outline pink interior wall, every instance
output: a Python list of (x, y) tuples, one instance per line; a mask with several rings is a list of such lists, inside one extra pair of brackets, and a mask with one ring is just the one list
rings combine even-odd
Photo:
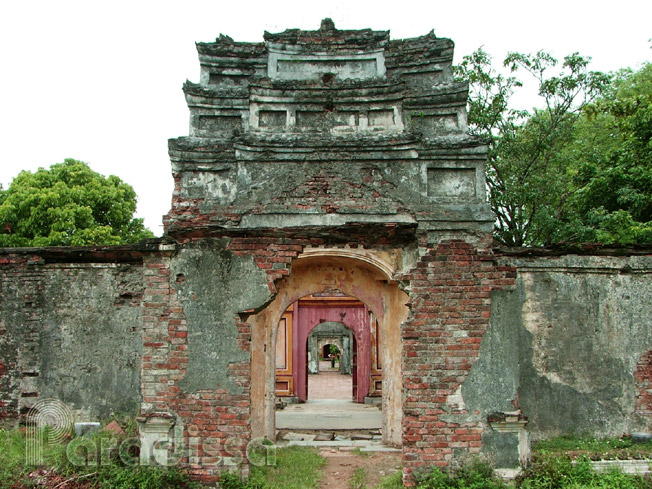
[(306, 359), (308, 335), (313, 328), (324, 322), (336, 322), (343, 323), (351, 329), (356, 338), (358, 349), (358, 362), (357, 369), (358, 389), (357, 402), (364, 402), (364, 397), (369, 394), (370, 374), (370, 331), (368, 323), (368, 311), (365, 305), (352, 307), (334, 306), (307, 306), (301, 307), (300, 303), (295, 303), (294, 318), (294, 326), (293, 359), (295, 367), (293, 371), (295, 392), (300, 401), (305, 402), (307, 398), (307, 364)]

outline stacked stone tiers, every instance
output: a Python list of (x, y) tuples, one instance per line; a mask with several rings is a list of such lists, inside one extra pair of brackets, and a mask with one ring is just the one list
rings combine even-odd
[(389, 31), (339, 30), (326, 18), (318, 31), (287, 30), (277, 34), (265, 33), (263, 43), (241, 43), (222, 35), (213, 43), (198, 43), (201, 72), (199, 84), (186, 82), (184, 91), (190, 111), (190, 136), (170, 140), (169, 149), (175, 181), (172, 209), (165, 219), (167, 234), (179, 237), (188, 233), (261, 230), (267, 228), (304, 228), (315, 226), (349, 226), (372, 222), (412, 226), (419, 221), (429, 228), (489, 230), (493, 219), (486, 203), (483, 167), (487, 149), (484, 142), (466, 134), (466, 102), (469, 85), (452, 80), (453, 42), (430, 33), (414, 39), (390, 40)]

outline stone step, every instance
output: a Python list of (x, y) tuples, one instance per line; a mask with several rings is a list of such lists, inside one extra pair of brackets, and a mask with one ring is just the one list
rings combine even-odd
[(294, 440), (296, 441), (281, 442), (277, 442), (277, 446), (281, 447), (286, 446), (299, 446), (319, 448), (336, 448), (347, 451), (355, 450), (359, 448), (361, 452), (400, 452), (402, 449), (382, 445), (382, 443), (371, 440), (344, 440), (322, 441), (304, 441)]

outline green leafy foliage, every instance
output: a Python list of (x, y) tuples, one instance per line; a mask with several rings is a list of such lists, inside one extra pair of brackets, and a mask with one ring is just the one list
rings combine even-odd
[(451, 473), (446, 472), (436, 467), (433, 468), (428, 472), (417, 477), (417, 489), (506, 489), (508, 486), (499, 478), (495, 475), (491, 466), (484, 462), (479, 460), (473, 460), (456, 471)]
[[(560, 62), (544, 51), (531, 55), (510, 52), (502, 64), (511, 73), (508, 77), (493, 67), (491, 57), (481, 49), (464, 59), (456, 69), (457, 77), (470, 81), (469, 122), (471, 132), (485, 138), (490, 146), (486, 174), (490, 204), (496, 215), (495, 237), (502, 243), (514, 246), (551, 244), (557, 242), (598, 242), (621, 245), (652, 242), (652, 64), (648, 63), (638, 71), (624, 70), (614, 75), (590, 71), (589, 59), (574, 53)], [(511, 98), (524, 84), (516, 75), (526, 73), (529, 80), (536, 82), (542, 103), (531, 111), (517, 110), (511, 107)]]
[(617, 449), (626, 449), (630, 448), (634, 445), (630, 437), (614, 438), (596, 438), (588, 436), (579, 436), (571, 434), (568, 434), (545, 440), (541, 440), (534, 442), (533, 447), (534, 451), (555, 452), (575, 451), (580, 450), (590, 452), (602, 452), (606, 450)]
[[(201, 485), (190, 480), (186, 472), (176, 467), (163, 468), (139, 465), (137, 452), (130, 457), (116, 451), (102, 452), (102, 447), (118, 446), (129, 434), (119, 436), (105, 431), (88, 438), (72, 438), (68, 444), (44, 445), (43, 466), (37, 467), (25, 464), (26, 434), (21, 430), (0, 430), (0, 488), (53, 487), (59, 486), (86, 488), (199, 489)], [(588, 456), (573, 459), (564, 452), (573, 453), (577, 450), (603, 454), (612, 450), (630, 450), (641, 445), (631, 443), (629, 438), (600, 440), (588, 437), (566, 436), (536, 444), (534, 459), (515, 482), (506, 483), (495, 475), (490, 465), (480, 460), (473, 460), (452, 473), (436, 468), (417, 476), (417, 489), (504, 489), (514, 487), (524, 489), (652, 489), (652, 478), (624, 474), (616, 470), (602, 474), (592, 470)], [(306, 489), (319, 487), (325, 461), (315, 449), (303, 447), (278, 448), (275, 466), (251, 466), (250, 478), (244, 481), (238, 473), (222, 473), (220, 487), (226, 489)], [(384, 478), (374, 489), (398, 489), (402, 487), (401, 471)], [(85, 443), (98, 447), (98, 451), (79, 451), (71, 456), (70, 444)], [(359, 468), (349, 482), (350, 486), (364, 488), (364, 471)], [(85, 452), (88, 463), (79, 463), (76, 458)], [(121, 423), (123, 428), (129, 428), (130, 422), (124, 418)]]
[(363, 468), (357, 467), (354, 472), (353, 475), (349, 481), (349, 487), (352, 489), (366, 489), (365, 481), (366, 473)]
[[(595, 472), (590, 465), (590, 460), (586, 457), (573, 460), (569, 457), (562, 454), (554, 455), (539, 452), (531, 463), (515, 481), (507, 483), (495, 476), (490, 466), (479, 460), (473, 461), (454, 472), (449, 473), (438, 468), (434, 468), (417, 477), (417, 489), (505, 489), (511, 487), (516, 487), (522, 489), (652, 489), (652, 479), (648, 476), (644, 477), (624, 474), (618, 470), (602, 473)], [(592, 440), (591, 447), (599, 442)]]
[(375, 489), (399, 489), (404, 487), (402, 481), (402, 471), (399, 471), (392, 474), (383, 477), (378, 484)]
[(563, 149), (570, 141), (576, 124), (584, 107), (602, 93), (609, 83), (609, 75), (588, 70), (589, 60), (575, 53), (566, 57), (561, 63), (543, 50), (533, 55), (509, 53), (503, 64), (511, 73), (526, 72), (538, 85), (538, 92), (544, 106), (531, 112), (510, 108), (510, 98), (523, 83), (514, 76), (504, 76), (491, 66), (491, 57), (481, 49), (464, 59), (456, 69), (457, 77), (470, 81), (469, 122), (472, 132), (487, 138), (489, 151), (486, 173), (490, 204), (497, 217), (495, 235), (498, 240), (508, 245), (517, 246), (547, 243), (558, 240), (557, 223), (565, 218), (565, 204), (572, 190)]
[(0, 429), (0, 488), (11, 487), (14, 482), (18, 480), (26, 474), (29, 470), (24, 466), (25, 454), (25, 439), (21, 432), (13, 430), (8, 430)]
[(64, 246), (109, 245), (132, 243), (154, 235), (144, 227), (142, 219), (132, 218), (136, 208), (136, 195), (132, 187), (115, 176), (104, 177), (90, 169), (86, 163), (67, 158), (63, 163), (53, 165), (47, 170), (42, 168), (34, 173), (23, 171), (12, 182), (7, 190), (0, 190), (0, 246)]
[(575, 140), (572, 148), (577, 156), (574, 162), (575, 173), (573, 182), (577, 190), (574, 201), (575, 210), (586, 225), (582, 238), (608, 243), (628, 244), (637, 243), (652, 243), (652, 64), (648, 63), (638, 71), (624, 70), (617, 75), (611, 89), (605, 96), (586, 108), (582, 123), (574, 134)]
[(652, 442), (642, 443), (644, 442), (634, 443), (629, 435), (618, 438), (597, 438), (590, 436), (579, 436), (570, 434), (538, 441), (533, 444), (533, 453), (554, 456), (568, 456), (574, 459), (583, 457), (587, 457), (592, 460), (621, 460), (630, 459), (634, 460), (647, 459), (652, 459)]
[(537, 457), (518, 479), (517, 487), (522, 489), (652, 489), (652, 480), (648, 477), (635, 476), (623, 474), (621, 471), (615, 470), (605, 473), (598, 473), (593, 471), (587, 458), (583, 458), (573, 461), (568, 457), (550, 456)]
[[(102, 447), (117, 446), (124, 441), (124, 437), (116, 437), (113, 433), (102, 432), (90, 438), (72, 438), (69, 443), (57, 444), (43, 444), (43, 466), (26, 465), (26, 432), (15, 430), (0, 430), (0, 489), (36, 487), (102, 487), (118, 489), (199, 489), (201, 484), (191, 481), (186, 472), (174, 467), (165, 468), (139, 465), (137, 455), (121, 456), (117, 451), (107, 457), (107, 453), (102, 451)], [(95, 450), (81, 450), (76, 454), (69, 448), (76, 443), (98, 448)], [(89, 459), (85, 459), (79, 453), (84, 453)], [(85, 460), (79, 461), (80, 457)]]

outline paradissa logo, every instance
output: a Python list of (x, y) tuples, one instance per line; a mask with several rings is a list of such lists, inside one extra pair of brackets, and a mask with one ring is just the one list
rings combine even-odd
[(157, 432), (154, 437), (148, 438), (141, 430), (141, 437), (132, 437), (120, 440), (107, 433), (96, 437), (88, 437), (82, 436), (70, 439), (75, 420), (72, 410), (64, 403), (55, 399), (45, 399), (36, 403), (27, 414), (26, 465), (41, 465), (45, 463), (43, 455), (45, 444), (54, 445), (70, 440), (66, 448), (67, 459), (74, 465), (109, 465), (119, 459), (123, 465), (132, 466), (141, 464), (165, 466), (174, 466), (183, 458), (190, 460), (201, 461), (204, 467), (232, 466), (239, 465), (245, 460), (256, 466), (276, 465), (276, 445), (267, 438), (255, 438), (245, 445), (241, 438), (219, 439), (200, 436), (200, 430), (192, 424), (186, 432), (178, 421), (168, 429)]
[(72, 428), (74, 423), (74, 416), (71, 410), (67, 405), (56, 399), (46, 399), (38, 401), (27, 413), (26, 421), (28, 428), (26, 440), (26, 465), (40, 465), (44, 463), (43, 458), (43, 448), (46, 443), (53, 445), (60, 444), (70, 437)]

